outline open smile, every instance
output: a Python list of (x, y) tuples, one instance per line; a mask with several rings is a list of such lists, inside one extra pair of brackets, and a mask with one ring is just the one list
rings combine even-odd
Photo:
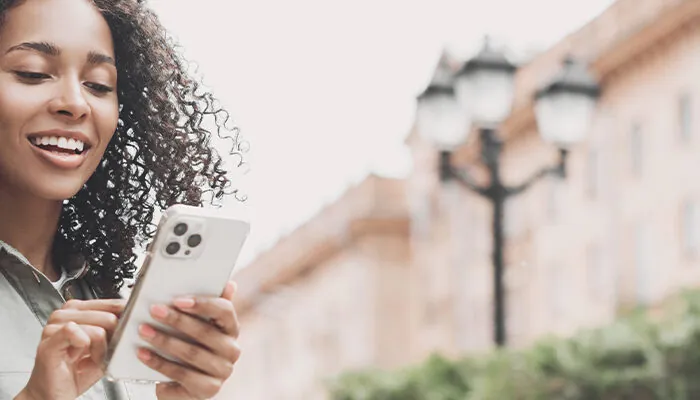
[(53, 135), (46, 132), (41, 134), (31, 135), (27, 138), (31, 144), (34, 151), (45, 161), (56, 167), (63, 169), (75, 169), (80, 167), (85, 160), (88, 153), (91, 147), (89, 143), (77, 137), (72, 137), (68, 135)]

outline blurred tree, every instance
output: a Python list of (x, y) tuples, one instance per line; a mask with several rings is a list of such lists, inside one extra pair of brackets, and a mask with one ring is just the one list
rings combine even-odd
[(346, 373), (328, 384), (332, 400), (552, 400), (688, 400), (700, 398), (700, 292), (687, 292), (677, 299), (668, 303), (656, 318), (647, 312), (635, 313), (607, 327), (583, 332), (570, 339), (552, 338), (542, 339), (531, 348), (523, 351), (501, 350), (480, 358), (470, 357), (454, 360), (435, 355), (420, 365), (397, 371), (384, 371), (372, 370)]

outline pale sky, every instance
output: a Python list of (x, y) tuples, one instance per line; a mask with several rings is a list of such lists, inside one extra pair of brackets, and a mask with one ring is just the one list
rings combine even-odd
[(187, 58), (197, 64), (206, 84), (229, 111), (251, 145), (251, 171), (240, 185), (250, 197), (243, 211), (252, 222), (252, 233), (240, 262), (245, 265), (260, 251), (272, 245), (280, 236), (290, 232), (371, 172), (387, 176), (406, 176), (411, 166), (403, 141), (413, 122), (416, 96), (425, 88), (443, 47), (462, 59), (475, 51), (484, 35), (491, 34), (513, 50), (545, 49), (584, 24), (611, 4), (610, 0), (298, 0), (151, 0), (163, 23), (183, 47)]

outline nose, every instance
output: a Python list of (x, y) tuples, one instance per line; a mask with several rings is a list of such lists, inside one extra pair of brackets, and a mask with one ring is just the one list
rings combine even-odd
[(84, 96), (82, 88), (82, 83), (76, 79), (65, 79), (60, 84), (56, 94), (50, 104), (50, 112), (65, 120), (78, 122), (83, 120), (89, 116), (91, 110), (89, 105)]

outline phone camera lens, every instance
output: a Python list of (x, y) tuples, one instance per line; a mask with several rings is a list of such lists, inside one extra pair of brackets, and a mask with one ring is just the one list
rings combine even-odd
[(177, 254), (180, 249), (180, 244), (176, 242), (172, 242), (166, 246), (166, 253), (170, 255), (174, 255)]
[(185, 223), (180, 223), (175, 226), (174, 231), (175, 235), (180, 236), (184, 235), (187, 231), (188, 229), (188, 225)]
[(202, 239), (201, 235), (197, 234), (193, 234), (195, 235), (192, 235), (188, 238), (187, 243), (189, 246), (193, 248), (198, 246), (201, 244), (202, 240)]

